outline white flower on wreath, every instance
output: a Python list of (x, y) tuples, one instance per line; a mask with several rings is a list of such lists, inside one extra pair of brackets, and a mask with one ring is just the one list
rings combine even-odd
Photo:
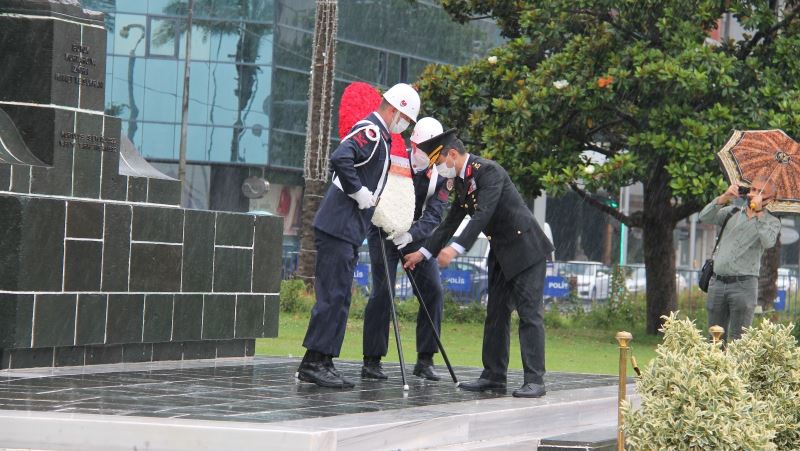
[(391, 239), (404, 232), (408, 231), (413, 223), (415, 208), (415, 196), (412, 178), (389, 172), (386, 186), (381, 194), (379, 202), (372, 218), (372, 223), (385, 231)]
[(564, 79), (560, 79), (562, 80), (557, 80), (552, 83), (555, 88), (560, 90), (565, 88), (569, 86), (569, 82)]
[(584, 167), (584, 171), (587, 175), (591, 175), (595, 172), (595, 168), (594, 165), (590, 164), (589, 164)]
[(497, 63), (498, 61), (498, 60), (497, 56), (489, 56), (487, 59), (488, 63), (493, 65)]

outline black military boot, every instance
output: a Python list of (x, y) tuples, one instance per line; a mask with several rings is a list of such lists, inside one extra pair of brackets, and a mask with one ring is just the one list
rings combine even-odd
[(385, 380), (389, 378), (382, 372), (381, 356), (364, 356), (363, 364), (361, 372), (361, 377), (367, 379)]
[(418, 353), (418, 359), (413, 371), (413, 375), (432, 381), (438, 381), (441, 379), (434, 369), (432, 357), (432, 353)]
[(328, 354), (325, 358), (325, 364), (329, 372), (341, 380), (342, 388), (353, 388), (355, 384), (340, 374), (336, 369), (332, 360), (333, 356)]
[(332, 361), (325, 355), (315, 351), (308, 350), (305, 355), (298, 369), (297, 378), (302, 381), (313, 383), (321, 387), (336, 388), (351, 388), (355, 385), (341, 377), (333, 368)]

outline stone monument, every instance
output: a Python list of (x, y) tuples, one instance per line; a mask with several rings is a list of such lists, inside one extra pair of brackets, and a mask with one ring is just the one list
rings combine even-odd
[(180, 208), (181, 183), (160, 173), (121, 140), (120, 119), (104, 115), (106, 34), (102, 14), (82, 9), (76, 0), (0, 0), (0, 53), (4, 58), (0, 74), (0, 343), (2, 368), (15, 368), (242, 356), (254, 354), (255, 337), (277, 337), (283, 218)]

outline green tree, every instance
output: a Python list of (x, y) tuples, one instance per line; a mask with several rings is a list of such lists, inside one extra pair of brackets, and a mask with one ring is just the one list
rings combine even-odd
[[(662, 316), (676, 309), (675, 258), (672, 233), (676, 223), (699, 209), (726, 186), (714, 158), (733, 129), (781, 128), (791, 134), (800, 131), (800, 99), (797, 81), (800, 69), (795, 50), (800, 47), (799, 0), (787, 0), (779, 11), (775, 1), (704, 0), (442, 0), (442, 5), (459, 22), (492, 17), (509, 40), (489, 57), (458, 68), (447, 66), (430, 66), (418, 82), (426, 113), (442, 118), (447, 124), (459, 127), (471, 150), (496, 160), (507, 168), (519, 188), (529, 195), (537, 195), (544, 186), (551, 195), (573, 190), (591, 205), (631, 227), (644, 230), (644, 255), (647, 268), (647, 332), (657, 334)], [(617, 192), (620, 187), (638, 182), (644, 186), (644, 210), (626, 215), (590, 196), (596, 191)], [(747, 32), (743, 40), (716, 42), (709, 38), (725, 13), (735, 17)], [(588, 149), (606, 156), (604, 165), (589, 166), (584, 153)]]

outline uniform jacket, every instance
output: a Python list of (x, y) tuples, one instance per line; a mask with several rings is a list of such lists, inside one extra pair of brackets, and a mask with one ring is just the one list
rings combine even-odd
[[(428, 171), (422, 171), (413, 175), (413, 179), (415, 196), (415, 205), (414, 222), (409, 230), (413, 240), (403, 251), (405, 253), (418, 250), (431, 235), (434, 230), (438, 227), (442, 220), (442, 214), (449, 198), (449, 194), (446, 188), (446, 179), (437, 175), (432, 175), (430, 170)], [(433, 193), (430, 198), (426, 200), (431, 176), (437, 177), (436, 186)]]
[(543, 260), (553, 251), (553, 247), (528, 208), (505, 170), (495, 162), (479, 157), (470, 155), (466, 163), (464, 180), (457, 176), (454, 180), (456, 198), (444, 223), (438, 228), (427, 242), (425, 248), (435, 256), (446, 244), (467, 214), (471, 215), (471, 219), (455, 242), (467, 249), (471, 247), (482, 231), (490, 241), (490, 256), (496, 257), (505, 278), (509, 280), (530, 266)]
[[(374, 111), (366, 119), (379, 127), (381, 136), (377, 150), (369, 162), (357, 168), (353, 166), (368, 159), (376, 142), (369, 139), (363, 131), (342, 142), (330, 157), (331, 169), (340, 182), (342, 189), (331, 183), (314, 218), (314, 227), (326, 233), (356, 245), (361, 245), (366, 236), (375, 208), (359, 210), (357, 202), (347, 195), (357, 192), (364, 186), (374, 193), (383, 172), (384, 163), (388, 157), (388, 150), (391, 144), (391, 136)], [(350, 132), (359, 127), (357, 123)]]

